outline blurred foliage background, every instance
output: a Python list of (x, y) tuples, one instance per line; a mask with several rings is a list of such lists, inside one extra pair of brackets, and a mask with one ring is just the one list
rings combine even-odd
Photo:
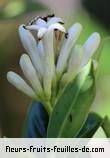
[[(6, 75), (7, 71), (12, 70), (17, 72), (21, 75), (21, 71), (19, 67), (19, 59), (21, 54), (25, 51), (23, 48), (18, 35), (18, 27), (20, 24), (29, 22), (29, 20), (36, 16), (41, 15), (49, 14), (50, 13), (55, 13), (57, 17), (58, 15), (64, 19), (67, 28), (75, 22), (80, 22), (83, 26), (83, 31), (80, 38), (78, 42), (83, 43), (86, 39), (92, 32), (96, 31), (100, 33), (102, 38), (103, 39), (110, 36), (109, 29), (110, 31), (110, 14), (109, 12), (110, 8), (110, 4), (109, 0), (102, 1), (98, 0), (67, 0), (69, 1), (63, 0), (59, 1), (59, 0), (53, 1), (55, 0), (0, 0), (0, 122), (0, 126), (2, 130), (0, 133), (9, 137), (19, 137), (20, 133), (26, 113), (28, 107), (31, 102), (30, 98), (29, 98), (17, 90), (11, 85), (10, 85), (6, 79)], [(92, 108), (92, 110), (96, 111), (103, 116), (106, 114), (110, 117), (110, 56), (110, 39), (103, 44), (101, 51), (101, 56), (98, 69), (97, 76), (97, 94), (94, 102)]]

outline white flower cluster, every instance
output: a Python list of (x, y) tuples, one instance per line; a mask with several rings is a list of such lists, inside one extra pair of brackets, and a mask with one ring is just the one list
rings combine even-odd
[(72, 26), (66, 31), (63, 20), (61, 18), (53, 16), (54, 15), (50, 15), (45, 17), (39, 17), (30, 22), (28, 26), (22, 25), (19, 28), (19, 33), (21, 41), (25, 49), (28, 54), (23, 54), (20, 59), (20, 66), (29, 84), (22, 78), (17, 74), (11, 71), (7, 73), (7, 80), (17, 88), (31, 97), (41, 102), (45, 101), (50, 102), (55, 86), (61, 82), (67, 84), (75, 78), (75, 77), (80, 71), (89, 61), (98, 48), (100, 43), (100, 35), (96, 32), (92, 33), (85, 43), (81, 45), (76, 44), (82, 30), (82, 27), (80, 23), (76, 23)]

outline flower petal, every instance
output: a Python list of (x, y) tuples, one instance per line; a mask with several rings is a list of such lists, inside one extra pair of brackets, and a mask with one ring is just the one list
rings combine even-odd
[(41, 26), (33, 24), (34, 25), (30, 25), (26, 26), (26, 29), (30, 30), (34, 30), (37, 31), (41, 28)]
[(40, 27), (47, 27), (47, 25), (46, 21), (40, 18), (38, 18), (37, 22), (36, 20), (36, 25), (38, 25)]
[(58, 23), (56, 23), (51, 25), (50, 25), (48, 29), (51, 30), (55, 30), (56, 29), (62, 32), (66, 33), (66, 31), (65, 27)]
[(37, 31), (42, 28), (46, 28), (47, 26), (46, 22), (42, 19), (40, 17), (35, 23), (35, 24), (30, 25), (26, 26), (26, 29), (32, 30), (36, 30)]
[(24, 54), (23, 54), (20, 59), (20, 65), (23, 72), (28, 81), (30, 82), (37, 95), (40, 96), (43, 94), (43, 90), (40, 82), (36, 71), (33, 65), (32, 64), (32, 63), (28, 55)]
[(84, 66), (86, 63), (87, 65), (87, 63), (94, 53), (95, 53), (99, 46), (101, 38), (99, 33), (95, 32), (93, 33), (92, 33), (83, 46), (85, 51), (84, 53), (83, 60), (81, 65)]
[(56, 23), (64, 23), (62, 19), (58, 17), (52, 17), (54, 18), (50, 18), (47, 23), (47, 26), (49, 26)]
[(62, 47), (58, 60), (56, 70), (58, 78), (59, 78), (65, 69), (67, 62), (69, 56), (72, 48), (75, 43), (77, 40), (81, 32), (82, 28), (81, 24), (77, 23), (75, 24), (70, 28), (68, 32), (68, 36), (66, 40), (65, 38), (65, 40)]
[(50, 99), (51, 95), (51, 91), (52, 83), (53, 78), (55, 69), (54, 60), (54, 55), (53, 40), (53, 30), (48, 30), (50, 31), (47, 31), (43, 38), (43, 43), (45, 52), (45, 56), (44, 59), (45, 57), (44, 66), (45, 64), (44, 69), (44, 75), (43, 79), (44, 91), (47, 98), (48, 99)]
[(42, 38), (47, 31), (47, 28), (43, 28), (45, 27), (41, 28), (38, 30), (37, 36), (39, 40), (42, 39)]
[(33, 90), (21, 77), (17, 74), (11, 71), (7, 73), (7, 77), (8, 81), (18, 89), (27, 95), (32, 98), (37, 98), (37, 97)]
[(42, 77), (43, 73), (43, 71), (41, 63), (41, 60), (38, 54), (37, 44), (35, 39), (31, 33), (30, 31), (26, 30), (23, 26), (22, 24), (19, 28), (19, 32), (20, 38), (24, 47), (30, 56), (33, 63), (36, 69)]

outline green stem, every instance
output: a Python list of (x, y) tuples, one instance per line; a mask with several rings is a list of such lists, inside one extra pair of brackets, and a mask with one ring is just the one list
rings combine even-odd
[(50, 101), (45, 99), (44, 96), (40, 96), (38, 101), (38, 98), (37, 100), (35, 99), (37, 101), (41, 102), (43, 105), (45, 109), (48, 113), (49, 117), (51, 113), (53, 109), (52, 110), (52, 106), (50, 102)]
[(49, 101), (45, 101), (44, 103), (43, 101), (43, 104), (45, 108), (49, 115), (49, 117), (52, 112), (52, 110), (53, 110), (51, 105)]

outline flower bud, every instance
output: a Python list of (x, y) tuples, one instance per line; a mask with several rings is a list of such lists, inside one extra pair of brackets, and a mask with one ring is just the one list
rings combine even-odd
[(71, 50), (73, 46), (77, 40), (81, 32), (82, 28), (82, 26), (78, 23), (75, 24), (69, 29), (67, 39), (65, 39), (65, 40), (61, 49), (61, 50), (58, 60), (56, 70), (58, 78), (59, 77), (60, 77), (63, 72), (64, 71), (67, 64), (67, 61), (70, 54)]
[(91, 58), (98, 48), (100, 43), (101, 38), (100, 37), (99, 33), (95, 32), (93, 33), (92, 33), (83, 46), (84, 48), (84, 54), (83, 58), (81, 66), (82, 65), (83, 67), (83, 65), (87, 64), (88, 60)]
[(27, 95), (32, 98), (37, 98), (37, 97), (35, 93), (31, 87), (17, 74), (11, 71), (7, 73), (7, 77), (8, 81), (18, 89)]
[(39, 80), (38, 75), (33, 65), (32, 64), (30, 59), (28, 55), (24, 54), (23, 54), (20, 59), (20, 65), (23, 72), (28, 81), (30, 82), (32, 86), (35, 91), (35, 93), (39, 96), (41, 96), (43, 94), (43, 90), (41, 84)]
[(75, 78), (75, 77), (79, 72), (81, 68), (80, 66), (84, 52), (84, 50), (82, 46), (78, 45), (76, 45), (75, 48), (74, 48), (72, 53), (70, 57), (68, 66), (67, 71), (63, 76), (62, 79), (62, 83), (63, 85), (67, 84)]
[(49, 30), (48, 33), (47, 31), (43, 38), (43, 42), (45, 53), (45, 55), (44, 59), (45, 57), (44, 63), (45, 67), (44, 68), (44, 74), (43, 79), (44, 91), (47, 98), (50, 99), (51, 95), (52, 82), (55, 70), (54, 59), (54, 54), (53, 39), (53, 30)]
[(30, 56), (37, 71), (38, 71), (40, 75), (43, 75), (43, 70), (41, 64), (42, 63), (40, 58), (38, 54), (37, 44), (35, 39), (31, 33), (30, 31), (26, 30), (23, 26), (22, 24), (19, 28), (19, 32), (20, 38), (24, 47), (25, 48), (27, 52)]

